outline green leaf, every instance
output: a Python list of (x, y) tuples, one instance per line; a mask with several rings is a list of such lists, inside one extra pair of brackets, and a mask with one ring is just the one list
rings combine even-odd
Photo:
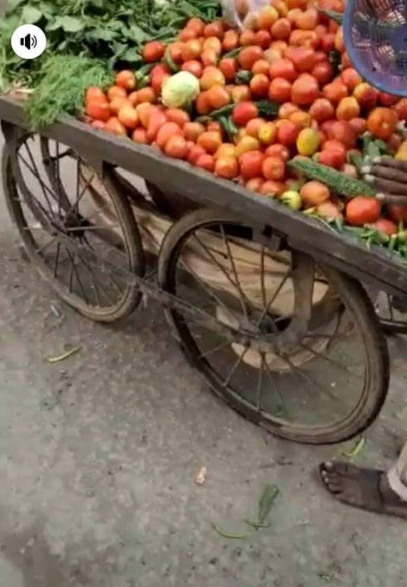
[(34, 24), (40, 21), (43, 16), (42, 12), (36, 8), (31, 6), (25, 6), (22, 13), (22, 20), (26, 24)]
[(65, 32), (73, 33), (80, 32), (84, 27), (84, 22), (78, 18), (73, 17), (69, 16), (63, 16), (58, 19), (61, 25), (61, 26)]
[(148, 39), (148, 35), (138, 26), (137, 25), (133, 25), (130, 29), (130, 34), (132, 39), (137, 43), (142, 43)]

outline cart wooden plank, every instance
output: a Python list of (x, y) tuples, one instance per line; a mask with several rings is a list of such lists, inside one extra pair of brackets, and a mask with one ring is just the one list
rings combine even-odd
[[(403, 265), (397, 257), (375, 246), (370, 250), (356, 239), (333, 232), (317, 221), (297, 212), (293, 212), (272, 199), (256, 195), (237, 184), (217, 178), (208, 173), (162, 155), (153, 148), (139, 145), (97, 130), (73, 118), (68, 118), (43, 130), (42, 134), (69, 146), (74, 149), (93, 164), (103, 161), (118, 166), (151, 182), (191, 199), (201, 205), (223, 208), (260, 230), (270, 227), (286, 238), (291, 247), (309, 253), (322, 262), (326, 262), (363, 282), (372, 283), (395, 295), (407, 294), (407, 266)], [(0, 99), (0, 118), (3, 122), (26, 127), (23, 104), (3, 95)], [(7, 125), (3, 125), (3, 132), (7, 132)]]

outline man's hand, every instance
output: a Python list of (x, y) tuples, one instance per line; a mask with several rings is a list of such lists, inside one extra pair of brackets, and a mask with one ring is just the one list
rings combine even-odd
[(385, 156), (373, 160), (373, 165), (362, 168), (362, 173), (366, 182), (373, 184), (378, 191), (375, 197), (383, 203), (407, 205), (407, 161), (398, 161), (391, 157)]

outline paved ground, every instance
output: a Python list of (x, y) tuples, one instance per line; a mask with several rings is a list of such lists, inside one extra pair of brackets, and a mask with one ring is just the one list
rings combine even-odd
[[(1, 198), (0, 201), (0, 587), (149, 587), (166, 586), (223, 587), (318, 587), (326, 584), (361, 587), (405, 587), (407, 571), (405, 544), (407, 529), (405, 523), (351, 510), (332, 501), (319, 487), (311, 474), (320, 460), (339, 453), (343, 448), (309, 448), (279, 441), (238, 417), (210, 394), (186, 364), (171, 337), (158, 307), (151, 306), (122, 325), (109, 328), (91, 324), (58, 302), (21, 256)], [(358, 460), (385, 466), (395, 457), (402, 442), (407, 416), (407, 402), (405, 394), (406, 344), (400, 339), (392, 344), (393, 376), (390, 396), (380, 419), (367, 435), (367, 448)], [(271, 528), (244, 540), (230, 540), (220, 537), (211, 526), (214, 521), (233, 531), (242, 532), (241, 520), (253, 512), (266, 483), (276, 483), (282, 491), (273, 509)], [(63, 364), (49, 365), (43, 357), (60, 353), (66, 343), (83, 346), (82, 352)], [(209, 470), (206, 484), (200, 488), (192, 480), (202, 464)], [(60, 309), (61, 317), (57, 317), (51, 307)]]

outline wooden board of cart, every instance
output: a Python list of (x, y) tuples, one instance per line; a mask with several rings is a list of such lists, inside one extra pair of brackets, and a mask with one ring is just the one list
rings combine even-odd
[[(43, 130), (41, 134), (71, 147), (95, 167), (103, 162), (115, 165), (171, 192), (179, 194), (200, 206), (220, 208), (240, 217), (247, 223), (267, 234), (267, 227), (286, 238), (290, 247), (307, 253), (363, 282), (370, 282), (394, 295), (407, 294), (407, 270), (398, 258), (377, 247), (368, 248), (362, 243), (348, 236), (336, 234), (317, 221), (290, 210), (272, 199), (255, 195), (239, 185), (216, 178), (185, 163), (169, 159), (150, 147), (140, 146), (128, 141), (95, 130), (81, 121), (68, 117), (63, 121)], [(7, 135), (7, 123), (26, 128), (22, 103), (3, 95), (0, 99), (0, 116), (3, 126), (3, 132)]]

